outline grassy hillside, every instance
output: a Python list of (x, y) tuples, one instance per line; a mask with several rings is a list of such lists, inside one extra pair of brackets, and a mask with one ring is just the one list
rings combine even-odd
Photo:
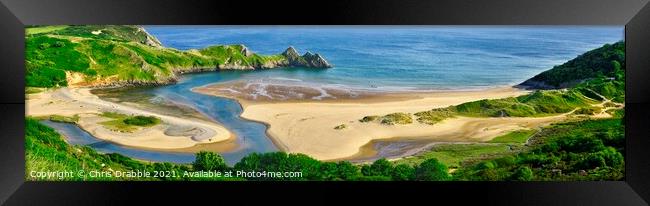
[[(178, 73), (223, 69), (261, 69), (291, 66), (286, 57), (280, 54), (276, 55), (261, 55), (250, 52), (244, 45), (218, 45), (196, 50), (180, 51), (175, 49), (162, 47), (157, 39), (138, 26), (107, 26), (54, 26), (32, 27), (26, 28), (26, 85), (32, 87), (54, 87), (75, 84), (82, 86), (112, 86), (174, 83)], [(305, 60), (300, 55), (294, 58)]]
[(454, 173), (454, 177), (460, 180), (540, 180), (544, 181), (571, 180), (621, 180), (625, 175), (624, 147), (625, 143), (624, 126), (621, 118), (592, 120), (556, 124), (546, 128), (532, 137), (532, 145), (530, 150), (518, 154), (479, 162), (462, 168)]
[(571, 87), (584, 81), (592, 78), (609, 77), (619, 79), (623, 81), (624, 76), (620, 76), (625, 71), (625, 43), (623, 41), (612, 44), (607, 44), (599, 48), (589, 51), (561, 65), (556, 66), (549, 70), (542, 72), (519, 85), (535, 89), (554, 89)]

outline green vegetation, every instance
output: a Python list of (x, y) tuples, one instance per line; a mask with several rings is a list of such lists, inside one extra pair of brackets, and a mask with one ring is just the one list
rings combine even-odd
[(625, 43), (623, 41), (613, 44), (606, 44), (603, 46), (585, 53), (561, 65), (556, 66), (549, 70), (545, 71), (522, 83), (522, 85), (529, 86), (536, 88), (564, 88), (571, 87), (585, 80), (595, 78), (604, 77), (612, 77), (616, 80), (623, 82), (625, 76), (619, 76), (625, 72), (621, 72), (625, 70)]
[(537, 131), (535, 130), (517, 130), (519, 131), (514, 131), (504, 135), (496, 137), (488, 142), (493, 143), (524, 143)]
[(26, 35), (31, 35), (43, 33), (47, 33), (59, 30), (64, 29), (68, 27), (67, 25), (59, 25), (55, 26), (50, 26), (32, 27), (26, 28)]
[[(539, 90), (530, 94), (514, 97), (499, 99), (487, 99), (464, 103), (457, 105), (444, 108), (439, 108), (415, 113), (418, 122), (431, 125), (438, 123), (446, 119), (457, 116), (482, 117), (538, 117), (562, 114), (578, 109), (582, 112), (586, 109), (597, 112), (597, 108), (594, 108), (590, 105), (598, 102), (581, 94), (577, 88), (568, 90)], [(376, 116), (367, 116), (360, 120), (360, 122), (370, 122), (378, 119), (385, 124), (408, 124), (412, 123), (412, 118), (410, 114), (402, 113), (394, 113), (382, 117)]]
[(114, 119), (107, 121), (98, 123), (111, 130), (121, 132), (132, 132), (138, 129), (138, 127), (149, 127), (157, 125), (161, 122), (159, 118), (152, 116), (142, 116), (138, 115), (134, 116), (112, 112), (103, 112), (100, 116), (109, 118)]
[(393, 113), (382, 116), (366, 116), (359, 120), (359, 122), (371, 122), (378, 121), (382, 124), (388, 125), (405, 124), (410, 124), (413, 122), (413, 118), (411, 114), (407, 113), (401, 113), (397, 112), (399, 113)]
[(225, 171), (228, 167), (226, 164), (224, 159), (219, 155), (215, 153), (203, 151), (202, 151), (198, 153), (197, 152), (195, 161), (193, 163), (193, 168), (196, 170), (203, 170), (207, 171), (210, 170)]
[(447, 166), (441, 163), (434, 158), (433, 159), (429, 159), (423, 162), (415, 168), (415, 172), (416, 180), (431, 181), (442, 181), (451, 179), (451, 175), (449, 175)]
[[(601, 76), (582, 83), (575, 87), (581, 91), (589, 90), (597, 93), (615, 102), (623, 103), (625, 99), (625, 71), (621, 69), (615, 71), (614, 77), (605, 76)], [(601, 99), (603, 98), (597, 97), (594, 99)]]
[(452, 111), (448, 108), (438, 108), (427, 111), (419, 112), (414, 114), (417, 118), (418, 122), (426, 124), (433, 125), (442, 121), (445, 119), (449, 118), (454, 117), (454, 112)]
[(461, 168), (454, 173), (454, 177), (460, 180), (574, 180), (621, 180), (624, 176), (624, 148), (625, 144), (624, 127), (621, 117), (612, 119), (588, 120), (576, 122), (559, 123), (544, 129), (533, 137), (535, 143), (530, 150), (519, 154), (480, 162), (471, 166)]
[(569, 112), (578, 107), (586, 107), (595, 102), (585, 97), (579, 92), (572, 90), (566, 91), (554, 90), (546, 91), (540, 90), (527, 95), (523, 95), (518, 97), (489, 100), (482, 100), (464, 103), (456, 106), (454, 108), (458, 114), (467, 116), (488, 117), (520, 117), (543, 116)]
[(335, 126), (334, 129), (339, 130), (347, 128), (347, 125), (345, 124), (340, 124), (342, 125)]
[(126, 118), (123, 121), (125, 124), (130, 125), (140, 126), (149, 127), (160, 123), (160, 119), (156, 117), (152, 116), (143, 116), (137, 115), (139, 116), (134, 116)]
[(121, 118), (123, 119), (129, 117), (128, 115), (114, 112), (103, 112), (103, 113), (99, 115), (104, 117), (116, 119)]
[(80, 116), (76, 114), (71, 117), (64, 116), (60, 115), (51, 115), (49, 118), (49, 120), (55, 122), (72, 123), (77, 123), (79, 120)]
[(502, 156), (511, 152), (511, 146), (504, 144), (483, 144), (473, 143), (471, 144), (442, 144), (434, 146), (429, 150), (416, 155), (398, 160), (394, 163), (398, 164), (417, 165), (429, 159), (436, 159), (448, 166), (452, 168), (457, 168), (467, 162), (483, 159), (490, 158), (497, 156)]
[(411, 114), (405, 113), (393, 113), (386, 115), (381, 118), (381, 124), (391, 125), (400, 124), (409, 124), (413, 122), (413, 118), (412, 118)]
[(34, 36), (26, 39), (26, 85), (36, 87), (48, 87), (67, 86), (66, 76), (65, 71), (72, 71), (85, 73), (91, 75), (95, 73), (93, 70), (89, 70), (89, 60), (81, 53), (74, 48), (78, 45), (64, 39), (58, 39), (45, 36)]
[(34, 94), (39, 93), (45, 90), (41, 88), (31, 87), (26, 87), (25, 90), (25, 94)]
[(615, 118), (623, 118), (623, 117), (625, 113), (625, 112), (624, 108), (620, 109), (615, 109), (609, 110), (606, 112), (610, 114)]
[(591, 115), (597, 114), (601, 112), (601, 108), (597, 107), (581, 107), (583, 108), (578, 108), (574, 113), (574, 114), (578, 114)]

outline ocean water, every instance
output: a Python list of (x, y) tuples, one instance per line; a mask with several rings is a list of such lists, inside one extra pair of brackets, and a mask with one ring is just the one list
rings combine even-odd
[(307, 51), (319, 53), (335, 66), (326, 70), (293, 69), (273, 70), (243, 74), (239, 79), (260, 82), (268, 82), (293, 85), (297, 84), (314, 86), (341, 87), (388, 91), (397, 90), (423, 90), (468, 89), (491, 87), (517, 84), (538, 73), (574, 58), (578, 55), (607, 43), (612, 43), (623, 40), (625, 29), (621, 26), (408, 26), (147, 26), (146, 30), (158, 38), (164, 46), (176, 48), (181, 50), (198, 49), (217, 44), (244, 44), (251, 50), (260, 54), (277, 54), (282, 52), (289, 46), (294, 46), (301, 54)]

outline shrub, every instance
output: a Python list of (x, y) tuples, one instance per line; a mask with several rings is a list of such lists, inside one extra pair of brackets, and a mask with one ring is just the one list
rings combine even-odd
[(415, 169), (412, 167), (408, 165), (404, 164), (397, 164), (393, 169), (392, 176), (392, 180), (401, 181), (410, 180), (414, 180), (415, 178)]
[(362, 174), (366, 176), (383, 176), (390, 177), (392, 174), (393, 167), (392, 163), (391, 163), (384, 158), (382, 158), (377, 160), (370, 165), (364, 165), (361, 170)]
[(129, 117), (124, 119), (123, 122), (128, 125), (145, 126), (152, 126), (157, 124), (160, 123), (160, 119), (157, 118), (153, 116), (142, 116), (138, 115), (138, 116)]
[(393, 114), (389, 114), (382, 117), (381, 123), (384, 124), (390, 125), (401, 124), (409, 124), (413, 122), (413, 119), (410, 114), (406, 113), (391, 113)]
[(438, 108), (427, 111), (420, 112), (413, 114), (417, 117), (417, 121), (421, 123), (432, 125), (440, 122), (448, 118), (454, 117), (454, 112), (447, 108)]
[(448, 168), (443, 164), (436, 159), (432, 158), (425, 161), (416, 167), (415, 172), (415, 176), (416, 180), (431, 181), (442, 181), (451, 179), (448, 173)]
[(228, 168), (223, 158), (218, 154), (212, 152), (202, 151), (196, 154), (196, 158), (192, 165), (195, 171), (204, 171), (213, 170), (222, 171)]
[(523, 181), (529, 181), (533, 179), (533, 172), (529, 167), (525, 166), (522, 166), (517, 169), (516, 169), (511, 178), (512, 180)]

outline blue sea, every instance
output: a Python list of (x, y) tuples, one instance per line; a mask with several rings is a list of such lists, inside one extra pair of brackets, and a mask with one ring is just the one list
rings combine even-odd
[(252, 51), (261, 54), (277, 54), (282, 52), (289, 46), (293, 46), (301, 53), (308, 51), (322, 54), (335, 68), (325, 70), (285, 69), (243, 74), (238, 79), (291, 84), (308, 84), (314, 86), (329, 86), (384, 90), (429, 90), (482, 88), (517, 84), (543, 71), (570, 60), (578, 55), (607, 43), (614, 43), (624, 39), (624, 28), (620, 26), (146, 26), (146, 30), (155, 36), (166, 46), (183, 50), (204, 48), (211, 45), (232, 44), (244, 44)]

